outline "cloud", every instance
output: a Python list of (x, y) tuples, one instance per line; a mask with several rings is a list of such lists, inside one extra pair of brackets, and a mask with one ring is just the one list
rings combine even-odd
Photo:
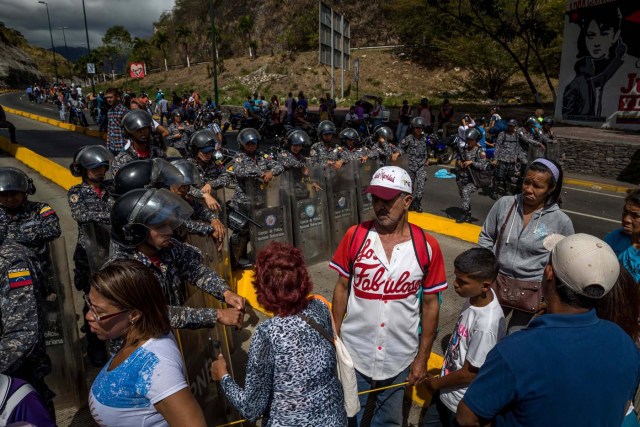
[[(175, 0), (85, 0), (90, 42), (92, 49), (102, 44), (101, 39), (107, 29), (115, 25), (122, 25), (131, 33), (132, 37), (149, 38), (153, 33), (153, 22), (158, 20), (162, 12), (173, 8)], [(51, 48), (51, 42), (45, 4), (39, 4), (37, 0), (0, 0), (0, 20), (8, 27), (20, 31), (31, 44), (46, 48)], [(65, 30), (66, 40), (69, 47), (86, 47), (86, 38), (82, 5), (82, 0), (47, 0), (51, 23), (54, 46), (64, 46), (62, 31), (58, 27), (70, 27)]]

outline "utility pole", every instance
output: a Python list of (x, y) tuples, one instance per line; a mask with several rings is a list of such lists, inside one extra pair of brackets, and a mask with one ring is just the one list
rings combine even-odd
[(55, 51), (52, 34), (52, 30), (49, 11), (48, 7), (48, 3), (44, 1), (38, 1), (38, 3), (43, 4), (45, 5), (47, 13), (50, 35), (52, 51), (54, 65), (54, 69), (56, 81), (57, 83), (59, 80), (56, 58), (55, 55)]
[(64, 26), (62, 27), (58, 27), (59, 30), (62, 30), (64, 43), (65, 47), (65, 52), (66, 60), (69, 72), (69, 77), (72, 81), (72, 76), (73, 74), (71, 68), (68, 51), (68, 48), (66, 40), (65, 30), (70, 28), (68, 27)]
[(212, 53), (213, 67), (212, 72), (213, 76), (214, 96), (214, 101), (217, 109), (219, 107), (219, 95), (217, 77), (217, 50), (216, 35), (214, 17), (215, 16), (214, 9), (214, 0), (210, 0), (210, 11), (211, 27), (212, 49)]
[[(88, 30), (86, 13), (85, 2), (86, 1), (82, 0), (83, 11), (86, 36), (87, 46), (89, 58), (89, 61), (91, 61), (91, 50), (90, 46)], [(92, 92), (95, 96), (94, 74), (91, 74), (91, 82)]]

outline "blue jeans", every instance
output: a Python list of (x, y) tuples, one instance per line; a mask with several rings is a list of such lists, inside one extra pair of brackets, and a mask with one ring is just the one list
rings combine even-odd
[(398, 123), (397, 129), (396, 132), (396, 142), (398, 143), (403, 140), (409, 127), (409, 125), (401, 124), (403, 123)]
[[(361, 407), (360, 412), (354, 417), (357, 426), (363, 427), (367, 426), (376, 427), (403, 426), (403, 398), (406, 390), (406, 386), (387, 389), (378, 392), (361, 395), (359, 396)], [(358, 390), (360, 392), (404, 382), (406, 381), (409, 373), (410, 365), (404, 369), (404, 370), (394, 377), (388, 379), (375, 381), (356, 370), (356, 374)], [(354, 425), (352, 417), (349, 426)]]

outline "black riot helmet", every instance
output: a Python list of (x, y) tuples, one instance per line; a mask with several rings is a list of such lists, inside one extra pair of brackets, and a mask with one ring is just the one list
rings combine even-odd
[(193, 210), (188, 203), (178, 196), (165, 189), (135, 189), (125, 194), (117, 199), (111, 211), (110, 217), (111, 221), (111, 236), (113, 241), (128, 248), (133, 248), (146, 241), (150, 229), (156, 226), (167, 225), (175, 229), (193, 214)]
[(475, 128), (470, 128), (465, 131), (465, 140), (468, 141), (471, 139), (478, 141), (481, 139), (481, 132), (479, 131)]
[(420, 128), (424, 130), (426, 127), (426, 123), (424, 119), (422, 117), (418, 116), (411, 119), (410, 124), (411, 128)]
[(352, 140), (357, 143), (360, 142), (360, 136), (358, 132), (355, 129), (351, 128), (347, 128), (340, 132), (339, 136), (340, 140), (344, 143), (348, 140)]
[(201, 118), (202, 122), (206, 125), (213, 123), (214, 119), (215, 118), (213, 113), (209, 111), (205, 111), (204, 113), (203, 111)]
[(241, 130), (238, 134), (237, 139), (238, 144), (243, 147), (247, 144), (258, 144), (261, 138), (259, 133), (256, 129), (250, 128), (246, 128)]
[(381, 125), (377, 127), (376, 127), (374, 131), (375, 134), (379, 137), (381, 137), (388, 141), (389, 141), (393, 140), (394, 136), (393, 131), (387, 126)]
[(546, 116), (542, 121), (542, 124), (545, 125), (553, 126), (555, 123), (554, 118), (550, 116)]
[(171, 115), (173, 118), (178, 117), (182, 118), (183, 115), (181, 110), (180, 108), (176, 108), (176, 109), (172, 111)]
[(153, 128), (153, 120), (151, 114), (144, 110), (140, 109), (136, 109), (128, 112), (122, 119), (121, 126), (128, 132), (141, 129), (147, 127)]
[(26, 194), (27, 195), (35, 195), (36, 189), (31, 178), (27, 176), (27, 174), (18, 168), (10, 167), (0, 167), (0, 192), (9, 191), (18, 191)]
[(199, 172), (195, 165), (188, 160), (183, 158), (178, 158), (170, 162), (175, 168), (179, 170), (183, 177), (182, 185), (192, 185), (199, 186), (203, 183)]
[(291, 145), (301, 145), (305, 146), (310, 145), (310, 137), (305, 131), (301, 130), (297, 130), (290, 132), (287, 136), (287, 142)]
[(73, 158), (73, 161), (69, 168), (73, 176), (78, 177), (82, 177), (86, 170), (91, 170), (103, 166), (109, 167), (110, 163), (114, 160), (113, 154), (105, 147), (101, 145), (92, 145), (88, 146), (85, 146), (76, 152)]
[(189, 140), (189, 146), (194, 156), (200, 151), (206, 152), (210, 152), (214, 150), (216, 145), (218, 142), (217, 135), (212, 131), (208, 129), (200, 129), (192, 134)]
[(320, 122), (317, 129), (317, 133), (322, 136), (323, 135), (328, 134), (332, 134), (332, 135), (336, 134), (336, 128), (335, 124), (331, 121), (327, 120), (323, 120), (325, 121)]
[(119, 170), (114, 179), (114, 187), (111, 194), (116, 198), (120, 197), (132, 190), (137, 189), (141, 189), (170, 187), (174, 185), (182, 185), (184, 179), (180, 171), (173, 165), (164, 159), (158, 158), (153, 159), (137, 160), (127, 163)]
[(539, 122), (538, 123), (538, 119), (534, 116), (529, 116), (525, 122), (526, 125), (531, 126), (537, 126)]

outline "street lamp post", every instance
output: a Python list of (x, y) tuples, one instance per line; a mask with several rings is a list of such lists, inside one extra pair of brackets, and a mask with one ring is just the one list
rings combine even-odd
[(54, 65), (54, 69), (56, 81), (57, 83), (59, 80), (57, 66), (57, 64), (55, 56), (55, 50), (53, 40), (52, 31), (49, 12), (48, 7), (48, 3), (44, 1), (38, 1), (39, 4), (44, 4), (46, 8), (47, 12), (48, 22), (50, 34), (52, 50), (53, 59)]
[[(88, 51), (89, 61), (91, 61), (91, 50), (90, 46), (88, 30), (86, 12), (85, 6), (85, 2), (86, 1), (82, 0), (82, 4), (84, 17), (85, 28), (87, 44)], [(92, 92), (95, 96), (94, 74), (90, 74), (91, 78), (91, 82)]]
[(62, 30), (64, 43), (65, 47), (65, 52), (66, 60), (69, 72), (69, 77), (72, 81), (72, 74), (70, 62), (69, 57), (68, 48), (66, 40), (65, 30), (70, 28), (65, 26), (64, 26), (62, 27), (58, 27), (59, 30)]
[(216, 108), (219, 108), (219, 97), (217, 77), (217, 56), (216, 35), (214, 17), (214, 0), (210, 0), (210, 12), (211, 26), (212, 48), (212, 57), (213, 67), (212, 72), (213, 78), (214, 92), (214, 96)]

